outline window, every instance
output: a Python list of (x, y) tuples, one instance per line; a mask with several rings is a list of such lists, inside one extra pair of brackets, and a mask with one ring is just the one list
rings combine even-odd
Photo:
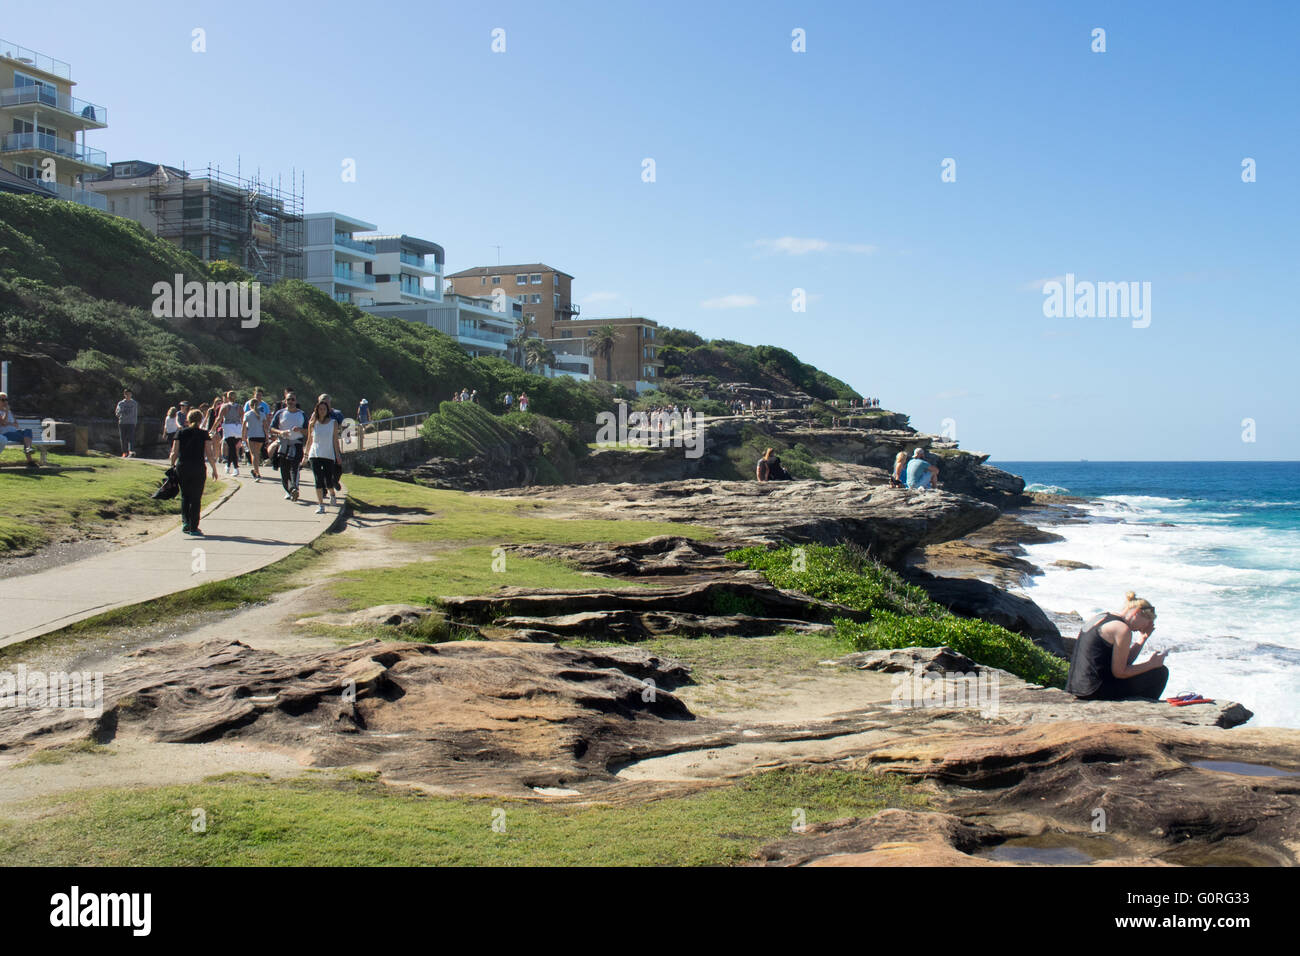
[(492, 284), (495, 286), (500, 284), (501, 280), (501, 276), (492, 276)]
[(530, 284), (541, 284), (541, 274), (530, 274)]
[(568, 330), (561, 331), (561, 338), (568, 339), (572, 337), (572, 332)]
[(560, 280), (558, 274), (553, 274), (553, 286), (558, 289), (560, 286)]
[(516, 285), (526, 285), (528, 282), (528, 278), (527, 274), (517, 274), (515, 277)]
[(486, 284), (486, 277), (481, 277), (480, 282), (481, 286), (485, 286)]
[(37, 179), (36, 166), (27, 164), (16, 163), (14, 167), (14, 172), (19, 176), (25, 179), (32, 180)]
[(531, 304), (541, 304), (541, 294), (531, 294)]
[(560, 297), (558, 293), (553, 295), (553, 306), (556, 310), (560, 308)]

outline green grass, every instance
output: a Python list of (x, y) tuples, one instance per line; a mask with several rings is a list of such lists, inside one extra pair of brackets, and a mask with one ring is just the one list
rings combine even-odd
[[(345, 572), (336, 577), (330, 587), (331, 592), (352, 610), (392, 603), (432, 605), (441, 597), (484, 594), (502, 586), (520, 586), (534, 588), (590, 588), (610, 583), (610, 579), (583, 574), (555, 560), (518, 557), (507, 554), (495, 555), (491, 546), (473, 546), (457, 550), (438, 552), (429, 559), (399, 566)], [(618, 586), (637, 586), (619, 581)], [(494, 564), (503, 570), (493, 570)]]
[[(924, 808), (924, 797), (894, 776), (817, 768), (780, 770), (754, 775), (728, 786), (625, 805), (571, 806), (533, 802), (423, 796), (387, 788), (360, 774), (334, 781), (314, 774), (282, 782), (227, 776), (196, 785), (88, 791), (40, 801), (59, 810), (0, 823), (0, 858), (29, 865), (258, 866), (469, 865), (523, 866), (726, 865), (744, 862), (763, 844), (790, 837), (795, 810), (802, 810), (808, 824), (849, 816), (865, 817), (887, 807)], [(190, 831), (195, 807), (206, 812), (206, 833)], [(504, 832), (493, 832), (494, 810), (504, 815)]]
[[(1033, 683), (1063, 688), (1069, 663), (1036, 646), (1029, 638), (983, 621), (958, 617), (931, 600), (922, 589), (905, 584), (896, 573), (848, 546), (768, 549), (753, 547), (730, 552), (728, 556), (762, 572), (772, 584), (836, 602), (871, 615), (869, 621), (835, 620), (837, 631), (854, 650), (867, 650), (919, 646), (947, 646), (979, 663), (1007, 671)], [(796, 571), (796, 556), (801, 556), (804, 566)]]
[(429, 520), (396, 528), (392, 534), (396, 540), (418, 542), (582, 543), (587, 542), (627, 543), (667, 534), (705, 540), (716, 537), (716, 532), (706, 527), (681, 523), (608, 519), (548, 518), (528, 514), (542, 509), (550, 502), (534, 499), (500, 499), (371, 477), (351, 476), (348, 483), (349, 496), (361, 510), (396, 509), (422, 509), (434, 514)]
[[(48, 467), (33, 469), (13, 467), (14, 460), (21, 460), (21, 451), (10, 447), (0, 459), (4, 465), (0, 482), (0, 553), (41, 547), (62, 533), (83, 531), (102, 526), (122, 517), (176, 514), (179, 521), (179, 499), (156, 501), (150, 497), (163, 481), (162, 469), (141, 462), (103, 456), (48, 455)], [(224, 491), (224, 483), (209, 481), (205, 487), (204, 502), (209, 502)]]

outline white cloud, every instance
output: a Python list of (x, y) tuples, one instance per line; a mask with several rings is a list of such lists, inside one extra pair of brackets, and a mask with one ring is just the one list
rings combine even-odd
[(879, 250), (877, 246), (865, 244), (842, 243), (816, 238), (801, 238), (788, 236), (775, 239), (760, 239), (750, 244), (772, 254), (785, 254), (795, 256), (811, 253), (832, 252), (845, 252), (859, 254), (872, 254)]
[(604, 291), (597, 291), (586, 294), (579, 301), (588, 304), (596, 305), (609, 302), (616, 301), (620, 298), (620, 293)]
[(706, 300), (700, 303), (701, 307), (712, 309), (724, 309), (750, 307), (759, 304), (756, 296), (745, 294), (731, 294)]

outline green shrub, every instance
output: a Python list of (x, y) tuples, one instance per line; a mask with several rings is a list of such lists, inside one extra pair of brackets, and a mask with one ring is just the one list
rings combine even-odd
[[(930, 599), (923, 589), (905, 583), (896, 572), (874, 561), (853, 545), (826, 546), (812, 545), (774, 549), (751, 547), (729, 552), (728, 557), (761, 572), (773, 586), (800, 591), (811, 596), (841, 604), (870, 616), (865, 622), (841, 617), (834, 622), (839, 636), (858, 651), (913, 646), (946, 646), (981, 664), (1002, 669), (1034, 683), (1063, 687), (1069, 664), (1037, 646), (1028, 638), (988, 622), (958, 617)], [(798, 560), (803, 560), (804, 570), (794, 569)]]

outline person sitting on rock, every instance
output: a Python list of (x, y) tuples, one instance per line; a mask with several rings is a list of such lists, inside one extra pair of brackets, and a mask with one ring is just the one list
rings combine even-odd
[(781, 463), (779, 456), (773, 455), (768, 464), (768, 481), (786, 481), (793, 480), (793, 476), (785, 469)]
[(1144, 663), (1134, 663), (1153, 632), (1156, 613), (1153, 606), (1130, 591), (1126, 596), (1124, 610), (1118, 614), (1106, 612), (1086, 623), (1075, 644), (1065, 689), (1080, 699), (1115, 700), (1135, 697), (1154, 701), (1161, 698), (1170, 673), (1164, 665), (1165, 651), (1153, 653)]
[(774, 453), (774, 448), (768, 447), (756, 465), (756, 477), (759, 482), (763, 482), (771, 480), (771, 466)]
[(925, 459), (924, 450), (918, 446), (914, 451), (912, 459), (907, 465), (905, 478), (906, 486), (910, 489), (926, 489), (934, 487), (940, 470), (934, 465)]
[(894, 488), (900, 488), (904, 487), (904, 470), (907, 463), (907, 455), (906, 451), (900, 451), (896, 455), (892, 472), (889, 481), (889, 487)]

